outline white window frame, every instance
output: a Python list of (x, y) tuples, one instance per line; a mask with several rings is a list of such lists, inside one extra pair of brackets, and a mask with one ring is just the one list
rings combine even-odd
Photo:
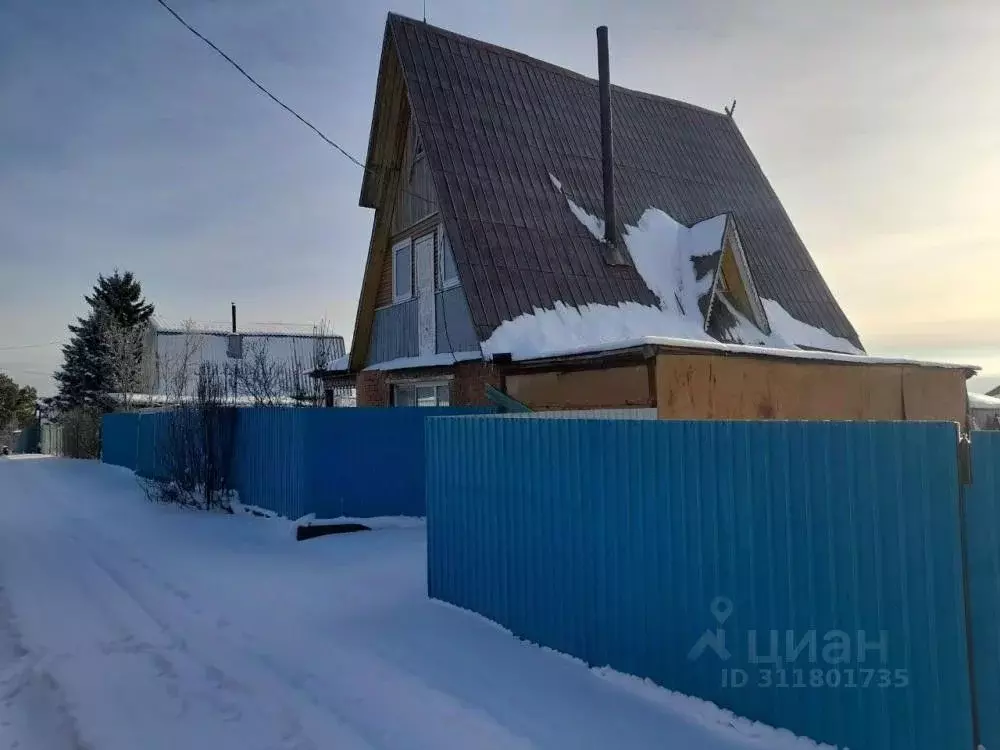
[[(453, 253), (449, 241), (446, 245), (447, 238), (443, 224), (438, 227), (438, 272), (439, 286), (440, 290), (446, 290), (458, 286), (460, 281)], [(455, 269), (455, 276), (449, 279), (445, 279), (445, 252), (446, 246), (451, 254), (452, 260), (452, 264)]]
[[(396, 243), (392, 248), (392, 284), (393, 304), (408, 301), (414, 297), (414, 268), (413, 245), (411, 238)], [(397, 259), (400, 252), (405, 250), (408, 254), (409, 258), (409, 275), (408, 290), (405, 295), (400, 295), (397, 286), (397, 276), (396, 271)]]
[(409, 380), (402, 380), (391, 382), (392, 394), (392, 402), (394, 407), (398, 406), (396, 394), (396, 389), (401, 387), (414, 389), (414, 406), (406, 408), (415, 408), (420, 407), (417, 395), (417, 389), (422, 388), (435, 388), (435, 402), (434, 407), (441, 408), (439, 395), (436, 389), (444, 387), (448, 389), (448, 406), (451, 406), (452, 396), (452, 379), (446, 378), (447, 379)]

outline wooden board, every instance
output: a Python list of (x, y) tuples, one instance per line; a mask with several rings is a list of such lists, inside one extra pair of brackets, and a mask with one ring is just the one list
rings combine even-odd
[(506, 379), (506, 391), (508, 395), (534, 409), (575, 409), (641, 407), (653, 405), (649, 375), (646, 365), (566, 372), (546, 372), (508, 375)]
[(842, 364), (726, 356), (711, 354), (662, 354), (657, 357), (656, 384), (659, 418), (683, 419), (877, 420), (934, 419), (963, 422), (965, 418), (965, 374), (959, 370), (883, 364)]
[(903, 399), (907, 420), (940, 420), (965, 422), (967, 397), (965, 376), (963, 371), (924, 367), (908, 366), (903, 369)]

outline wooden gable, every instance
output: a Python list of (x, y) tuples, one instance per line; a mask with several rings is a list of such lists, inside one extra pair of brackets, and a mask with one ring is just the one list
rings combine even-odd
[(437, 199), (433, 183), (433, 177), (426, 154), (422, 147), (416, 122), (409, 116), (407, 107), (407, 117), (408, 121), (406, 143), (404, 147), (403, 170), (400, 178), (393, 210), (392, 231), (394, 237), (405, 232), (424, 220), (438, 213)]
[(724, 329), (728, 328), (729, 322), (715, 319), (721, 315), (725, 316), (725, 311), (716, 298), (721, 296), (733, 308), (754, 324), (761, 331), (766, 334), (770, 334), (770, 326), (741, 244), (735, 221), (729, 216), (724, 233), (721, 257), (719, 261), (712, 293), (712, 299), (709, 303), (705, 323), (705, 330), (728, 341)]
[(365, 177), (363, 181), (361, 205), (375, 208), (375, 215), (359, 301), (349, 362), (350, 370), (355, 371), (362, 369), (367, 356), (371, 329), (380, 289), (386, 272), (391, 273), (390, 245), (395, 207), (397, 202), (406, 152), (406, 143), (409, 123), (406, 84), (392, 37), (387, 28), (381, 58)]

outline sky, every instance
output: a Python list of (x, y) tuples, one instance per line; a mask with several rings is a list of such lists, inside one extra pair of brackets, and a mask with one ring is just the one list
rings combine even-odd
[[(999, 55), (1000, 5), (988, 0), (876, 2), (597, 0), (427, 0), (427, 21), (596, 76), (595, 26), (610, 28), (613, 82), (719, 110), (736, 99), (735, 118), (827, 281), (870, 353), (977, 364), (984, 368), (969, 388), (982, 391), (1000, 384), (1000, 211)], [(227, 322), (233, 300), (243, 329), (273, 324), (310, 324), (324, 318), (350, 342), (374, 212), (358, 207), (361, 170), (270, 101), (152, 0), (0, 0), (0, 370), (48, 394), (69, 322), (87, 311), (83, 298), (101, 273), (132, 270), (163, 321)], [(366, 151), (386, 11), (421, 17), (422, 0), (400, 0), (391, 6), (330, 0), (170, 0), (174, 8), (294, 108), (359, 159)]]

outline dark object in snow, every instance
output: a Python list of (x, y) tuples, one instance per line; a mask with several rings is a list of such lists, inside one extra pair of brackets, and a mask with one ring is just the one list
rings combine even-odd
[(10, 454), (10, 450), (8, 446), (4, 445), (0, 451), (1, 454), (5, 456), (9, 456)]
[(296, 532), (296, 540), (301, 541), (325, 535), (347, 533), (370, 530), (370, 527), (356, 523), (343, 523), (339, 524), (321, 524), (305, 526), (298, 526)]

